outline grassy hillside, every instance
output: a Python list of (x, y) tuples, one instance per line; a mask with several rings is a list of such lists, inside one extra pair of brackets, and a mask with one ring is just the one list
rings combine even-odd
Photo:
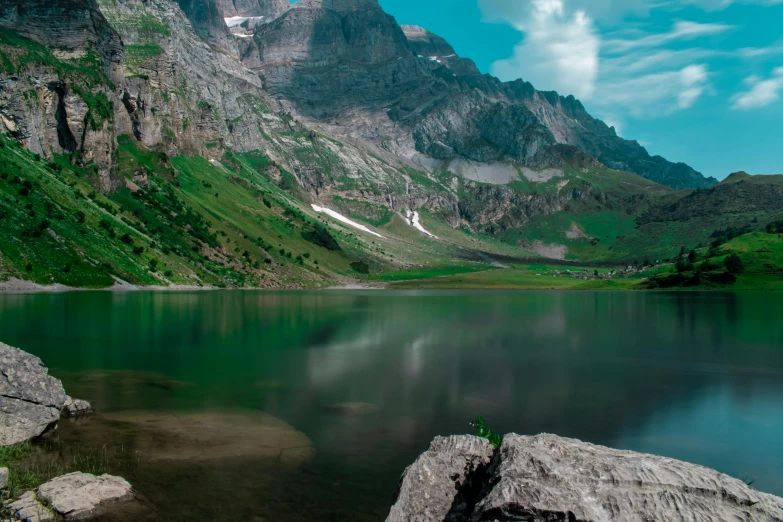
[(769, 226), (769, 232), (748, 231), (732, 238), (736, 232), (716, 239), (709, 247), (691, 251), (681, 257), (671, 269), (645, 282), (644, 288), (683, 288), (706, 289), (763, 290), (783, 290), (783, 222), (777, 222), (777, 226)]
[(96, 288), (111, 286), (118, 280), (141, 285), (317, 287), (360, 275), (352, 264), (362, 261), (377, 271), (390, 264), (380, 246), (375, 253), (369, 242), (339, 227), (335, 229), (303, 212), (303, 208), (256, 169), (265, 164), (260, 154), (252, 153), (225, 158), (233, 168), (197, 157), (168, 158), (165, 154), (142, 149), (133, 140), (121, 137), (118, 163), (125, 185), (107, 197), (96, 192), (88, 181), (90, 170), (72, 166), (65, 156), (49, 163), (25, 150), (14, 141), (0, 137), (0, 278), (18, 277), (42, 284), (58, 283), (70, 286)]
[[(446, 226), (438, 216), (421, 211), (421, 223), (440, 239), (426, 238), (390, 209), (361, 199), (331, 196), (332, 208), (381, 232), (383, 239), (362, 233), (313, 212), (304, 200), (309, 196), (287, 187), (284, 176), (262, 152), (226, 153), (220, 162), (199, 157), (173, 156), (141, 147), (131, 137), (120, 137), (116, 173), (124, 180), (122, 187), (106, 197), (91, 187), (92, 170), (71, 165), (69, 156), (47, 161), (28, 152), (13, 140), (0, 140), (0, 279), (14, 277), (41, 283), (93, 288), (109, 287), (121, 280), (136, 285), (298, 288), (327, 286), (355, 280), (391, 282), (395, 288), (509, 288), (546, 289), (693, 288), (778, 289), (781, 285), (783, 242), (776, 229), (767, 234), (759, 216), (774, 217), (779, 213), (765, 198), (782, 182), (776, 178), (733, 179), (707, 191), (677, 194), (644, 181), (644, 186), (630, 185), (637, 180), (594, 173), (580, 175), (605, 188), (600, 197), (578, 202), (552, 215), (537, 217), (515, 231), (497, 235)], [(489, 255), (536, 257), (519, 244), (535, 241), (568, 244), (568, 257), (586, 262), (645, 258), (655, 262), (654, 253), (669, 254), (672, 264), (622, 277), (577, 279), (540, 264), (493, 271)], [(629, 214), (629, 206), (607, 210), (600, 198), (618, 201), (639, 200), (638, 214)], [(727, 273), (724, 260), (733, 253), (741, 258), (745, 270), (733, 276)], [(745, 233), (725, 235), (714, 227), (724, 224), (743, 224)], [(681, 247), (687, 255), (693, 248), (696, 258), (686, 266), (678, 266), (676, 253)], [(716, 213), (715, 201), (721, 202), (726, 212)], [(616, 194), (619, 190), (629, 191), (624, 200)]]

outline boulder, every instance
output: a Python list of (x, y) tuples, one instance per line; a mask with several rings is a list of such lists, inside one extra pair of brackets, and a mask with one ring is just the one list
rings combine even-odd
[(404, 472), (396, 494), (396, 498), (386, 522), (421, 522), (455, 520), (452, 510), (465, 509), (469, 503), (465, 501), (473, 488), (479, 487), (485, 470), (493, 455), (493, 448), (487, 440), (478, 437), (462, 436), (452, 436), (447, 438), (437, 437), (426, 451)]
[(66, 401), (66, 396), (61, 382), (50, 375), (39, 358), (13, 347), (0, 343), (0, 414), (0, 446), (17, 444), (33, 439), (54, 428), (60, 416), (60, 412)]
[(94, 411), (89, 402), (78, 399), (74, 399), (70, 396), (66, 396), (66, 400), (61, 413), (66, 416), (71, 417), (76, 417), (86, 415), (91, 413)]
[(8, 468), (2, 467), (0, 467), (0, 490), (6, 489), (8, 485), (9, 473), (9, 472)]
[(131, 485), (122, 478), (105, 474), (98, 476), (79, 472), (75, 472), (54, 479), (40, 486), (37, 494), (38, 498), (66, 520), (82, 520), (92, 518), (104, 512), (113, 505), (133, 500), (134, 494)]
[[(736, 479), (707, 468), (663, 457), (612, 449), (554, 435), (523, 436), (512, 434), (506, 436), (487, 467), (466, 465), (464, 475), (456, 470), (461, 462), (467, 462), (481, 439), (469, 436), (439, 439), (404, 473), (397, 498), (386, 521), (526, 521), (539, 522), (559, 520), (588, 521), (668, 521), (725, 522), (743, 520), (783, 522), (783, 499), (757, 491)], [(471, 480), (476, 483), (470, 489), (465, 487)]]

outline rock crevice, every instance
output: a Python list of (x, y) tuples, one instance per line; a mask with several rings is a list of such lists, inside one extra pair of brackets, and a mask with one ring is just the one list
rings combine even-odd
[(649, 520), (723, 522), (742, 520), (783, 522), (783, 499), (757, 491), (738, 480), (707, 468), (663, 457), (612, 449), (552, 435), (524, 436), (512, 434), (505, 437), (500, 447), (493, 453), (488, 441), (470, 436), (439, 438), (404, 473), (387, 521), (448, 522), (520, 521), (539, 522), (564, 521), (645, 521)]

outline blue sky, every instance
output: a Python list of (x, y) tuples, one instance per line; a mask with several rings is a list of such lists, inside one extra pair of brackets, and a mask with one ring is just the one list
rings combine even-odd
[(682, 161), (709, 176), (721, 179), (738, 169), (754, 173), (783, 173), (783, 30), (783, 0), (379, 0), (383, 7), (401, 23), (420, 25), (446, 38), (460, 55), (474, 59), (481, 70), (507, 80), (523, 78), (543, 90), (555, 90), (580, 97), (590, 113), (615, 126), (623, 137), (640, 141), (653, 154), (659, 154), (673, 161)]

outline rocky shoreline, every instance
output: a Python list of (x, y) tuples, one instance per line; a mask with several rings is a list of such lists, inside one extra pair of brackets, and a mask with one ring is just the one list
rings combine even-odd
[(577, 521), (615, 522), (682, 521), (724, 522), (745, 521), (783, 522), (783, 498), (759, 492), (741, 481), (711, 469), (663, 457), (613, 449), (547, 434), (528, 436), (508, 434), (496, 450), (486, 439), (473, 436), (437, 437), (430, 446), (403, 474), (387, 522), (441, 522), (526, 521), (530, 522)]
[[(66, 394), (61, 382), (50, 375), (40, 359), (19, 349), (0, 343), (0, 434), (0, 448), (17, 446), (54, 432), (61, 417), (76, 417), (91, 414), (93, 409), (87, 401), (72, 398)], [(42, 484), (33, 491), (26, 491), (17, 498), (9, 498), (13, 471), (0, 466), (0, 490), (2, 494), (3, 504), (0, 508), (0, 516), (28, 522), (41, 522), (63, 520), (84, 520), (96, 517), (117, 504), (132, 500), (135, 496), (131, 485), (124, 479), (105, 474), (100, 476), (77, 472), (57, 477)]]

